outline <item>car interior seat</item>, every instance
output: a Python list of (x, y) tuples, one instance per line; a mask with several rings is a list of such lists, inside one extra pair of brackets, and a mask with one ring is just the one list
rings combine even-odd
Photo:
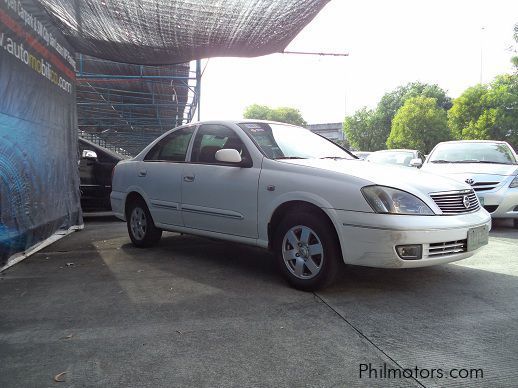
[(406, 158), (404, 159), (402, 164), (406, 166), (410, 166), (410, 163), (412, 159), (412, 156), (406, 156), (408, 157), (404, 157)]
[(198, 162), (205, 163), (215, 163), (217, 162), (215, 156), (216, 152), (221, 149), (220, 147), (216, 146), (206, 146), (201, 149), (199, 154), (198, 157)]

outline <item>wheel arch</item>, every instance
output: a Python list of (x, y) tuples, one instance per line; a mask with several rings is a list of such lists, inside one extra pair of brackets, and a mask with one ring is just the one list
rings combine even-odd
[(127, 220), (128, 218), (128, 214), (129, 206), (133, 203), (138, 200), (140, 200), (144, 201), (149, 210), (149, 206), (143, 195), (139, 192), (134, 190), (129, 192), (128, 193), (125, 198), (124, 205), (124, 214)]
[(281, 221), (288, 213), (292, 212), (309, 211), (321, 217), (327, 222), (334, 235), (339, 246), (339, 251), (342, 252), (342, 242), (339, 236), (338, 231), (332, 216), (325, 211), (330, 209), (324, 209), (311, 202), (300, 200), (292, 200), (280, 204), (274, 211), (271, 216), (267, 226), (268, 240), (268, 249), (272, 250), (273, 242), (276, 230)]

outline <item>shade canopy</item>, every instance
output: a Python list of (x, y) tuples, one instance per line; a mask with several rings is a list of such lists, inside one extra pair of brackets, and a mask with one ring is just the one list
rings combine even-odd
[(172, 64), (186, 62), (196, 59), (219, 56), (231, 56), (250, 57), (283, 51), (288, 44), (318, 13), (331, 0), (107, 0), (38, 0), (76, 51), (96, 57), (119, 62), (154, 65)]

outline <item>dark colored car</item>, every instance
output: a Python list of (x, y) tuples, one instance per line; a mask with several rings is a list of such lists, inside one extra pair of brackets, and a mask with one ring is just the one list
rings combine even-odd
[(79, 154), (79, 171), (80, 175), (81, 207), (84, 212), (93, 211), (107, 211), (111, 210), (110, 198), (111, 188), (112, 171), (117, 163), (126, 157), (84, 139), (79, 138), (78, 146)]

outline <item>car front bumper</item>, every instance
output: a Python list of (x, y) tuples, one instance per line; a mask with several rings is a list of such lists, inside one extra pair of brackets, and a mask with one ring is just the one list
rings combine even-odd
[(480, 200), (490, 213), (493, 218), (513, 218), (518, 219), (518, 187), (514, 188), (508, 188), (509, 184), (507, 181), (504, 186), (490, 191), (480, 191), (476, 193)]
[[(349, 264), (385, 268), (404, 268), (421, 267), (441, 264), (468, 258), (479, 250), (467, 251), (467, 241), (468, 229), (484, 226), (488, 233), (491, 228), (491, 217), (487, 211), (481, 209), (473, 213), (460, 215), (415, 216), (362, 213), (336, 210), (337, 217), (340, 223), (339, 237), (341, 244), (344, 262)], [(396, 252), (396, 245), (422, 244), (422, 258), (417, 260), (402, 260)], [(442, 253), (440, 247), (455, 244), (462, 244), (464, 241), (464, 251), (457, 253), (449, 253), (446, 247)]]

